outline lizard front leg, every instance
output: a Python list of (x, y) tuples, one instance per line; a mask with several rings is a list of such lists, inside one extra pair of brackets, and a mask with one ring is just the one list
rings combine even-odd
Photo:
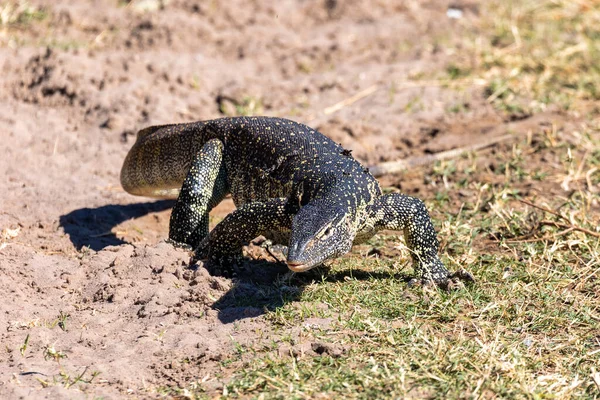
[(170, 220), (169, 237), (170, 241), (195, 248), (208, 235), (209, 223), (209, 211), (222, 201), (228, 192), (228, 187), (225, 168), (223, 161), (223, 143), (217, 139), (210, 139), (194, 157), (189, 171), (183, 183), (177, 202), (173, 208)]
[(291, 226), (293, 215), (285, 198), (280, 198), (262, 202), (246, 203), (227, 216), (224, 220), (220, 222), (200, 244), (196, 250), (195, 258), (202, 258), (206, 257), (219, 264), (235, 262), (242, 257), (242, 247), (256, 237), (278, 230), (289, 230)]
[(429, 215), (423, 202), (416, 198), (397, 193), (392, 193), (381, 196), (371, 205), (367, 209), (367, 219), (374, 230), (386, 229), (403, 231), (406, 243), (411, 253), (416, 274), (420, 277), (423, 283), (433, 282), (442, 287), (447, 287), (450, 281), (457, 279), (468, 281), (472, 281), (473, 277), (464, 270), (451, 275), (438, 256), (439, 243)]

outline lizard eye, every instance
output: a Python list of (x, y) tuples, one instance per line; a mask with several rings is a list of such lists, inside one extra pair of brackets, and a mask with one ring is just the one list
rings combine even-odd
[(331, 227), (327, 227), (323, 232), (322, 237), (321, 235), (321, 240), (325, 240), (331, 235), (332, 231)]

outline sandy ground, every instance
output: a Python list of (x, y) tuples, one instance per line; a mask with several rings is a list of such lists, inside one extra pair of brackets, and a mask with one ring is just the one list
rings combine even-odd
[[(465, 11), (461, 22), (446, 17), (448, 2), (299, 0), (269, 1), (211, 1), (173, 0), (152, 11), (156, 1), (31, 1), (47, 16), (24, 27), (0, 31), (0, 228), (3, 236), (0, 248), (0, 398), (155, 396), (159, 388), (188, 385), (202, 379), (210, 397), (219, 393), (236, 366), (224, 367), (219, 361), (238, 344), (278, 343), (280, 335), (298, 334), (292, 327), (274, 331), (255, 292), (285, 275), (285, 267), (264, 263), (233, 280), (209, 274), (202, 266), (188, 269), (189, 254), (165, 243), (171, 203), (128, 196), (119, 186), (119, 169), (138, 129), (153, 124), (209, 119), (240, 112), (282, 116), (312, 125), (344, 145), (366, 164), (445, 150), (507, 132), (510, 121), (498, 115), (486, 101), (482, 88), (475, 85), (459, 92), (435, 83), (435, 76), (453, 61), (463, 27), (477, 18), (477, 4), (451, 2)], [(427, 198), (428, 192), (420, 176), (396, 185)], [(233, 300), (247, 295), (256, 301), (246, 307)], [(226, 203), (215, 214), (224, 215), (232, 206)], [(516, 123), (536, 125), (540, 120), (523, 120)], [(291, 285), (290, 298), (302, 288)], [(512, 129), (527, 131), (528, 126), (514, 125)], [(462, 113), (448, 111), (457, 104)], [(192, 360), (184, 365), (176, 360)]]

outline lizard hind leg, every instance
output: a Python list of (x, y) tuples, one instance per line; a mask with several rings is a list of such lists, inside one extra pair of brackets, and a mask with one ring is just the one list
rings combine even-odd
[(169, 232), (169, 241), (179, 245), (194, 248), (208, 235), (209, 225), (209, 211), (222, 201), (228, 192), (228, 186), (225, 168), (223, 160), (223, 143), (217, 139), (210, 139), (194, 157), (181, 189), (179, 196), (171, 214)]
[(367, 210), (374, 230), (386, 229), (403, 231), (406, 243), (411, 253), (416, 274), (420, 277), (423, 283), (433, 282), (442, 287), (448, 286), (451, 280), (455, 278), (468, 281), (474, 280), (470, 274), (463, 272), (455, 274), (450, 274), (438, 256), (439, 244), (434, 228), (424, 203), (416, 198), (397, 193), (390, 193), (379, 197)]

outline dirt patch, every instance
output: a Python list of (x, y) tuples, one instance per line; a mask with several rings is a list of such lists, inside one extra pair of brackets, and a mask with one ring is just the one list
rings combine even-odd
[[(4, 27), (0, 33), (0, 154), (0, 171), (4, 171), (0, 193), (0, 283), (1, 311), (0, 397), (116, 397), (121, 395), (154, 396), (166, 387), (184, 387), (199, 381), (210, 396), (219, 394), (232, 371), (243, 365), (244, 357), (231, 364), (226, 362), (239, 346), (265, 346), (276, 354), (344, 354), (345, 348), (314, 342), (284, 345), (280, 338), (293, 330), (266, 322), (264, 310), (298, 298), (304, 282), (286, 280), (286, 268), (259, 260), (269, 257), (256, 248), (249, 253), (258, 260), (232, 279), (212, 275), (201, 265), (190, 265), (188, 254), (165, 243), (171, 203), (136, 199), (121, 190), (118, 177), (120, 166), (137, 130), (147, 125), (207, 119), (230, 114), (265, 114), (291, 118), (319, 128), (367, 164), (449, 149), (513, 129), (526, 134), (532, 121), (510, 126), (486, 101), (483, 89), (477, 86), (458, 91), (437, 83), (434, 78), (451, 62), (465, 25), (447, 17), (448, 2), (348, 1), (222, 2), (178, 1), (87, 2), (65, 5), (47, 1), (30, 2), (44, 14), (27, 26)], [(428, 195), (422, 176), (409, 177), (400, 182), (388, 180), (412, 194)], [(372, 93), (329, 112), (330, 108), (373, 86)], [(476, 18), (476, 5), (464, 6), (464, 20)], [(217, 219), (232, 209), (229, 202), (216, 211)], [(433, 77), (424, 84), (414, 82), (425, 75)]]
[[(204, 384), (209, 387), (222, 385), (214, 374), (221, 374), (221, 362), (239, 345), (255, 346), (261, 344), (261, 339), (254, 334), (258, 329), (269, 335), (264, 340), (274, 337), (260, 316), (264, 310), (251, 306), (242, 307), (230, 306), (220, 310), (214, 303), (224, 303), (228, 296), (239, 296), (242, 290), (229, 279), (212, 276), (201, 266), (188, 267), (189, 254), (164, 243), (153, 246), (110, 246), (97, 253), (84, 253), (76, 260), (54, 255), (40, 254), (22, 245), (10, 245), (2, 251), (7, 263), (2, 268), (2, 290), (7, 295), (2, 318), (7, 330), (2, 333), (2, 340), (10, 350), (3, 361), (7, 369), (23, 371), (11, 378), (15, 393), (31, 396), (42, 382), (67, 386), (70, 379), (60, 375), (59, 370), (73, 377), (86, 372), (82, 378), (85, 391), (85, 381), (97, 375), (92, 381), (96, 392), (115, 395), (115, 388), (141, 390), (140, 382), (150, 386), (185, 385), (187, 379), (205, 377)], [(27, 337), (27, 347), (22, 349)]]

